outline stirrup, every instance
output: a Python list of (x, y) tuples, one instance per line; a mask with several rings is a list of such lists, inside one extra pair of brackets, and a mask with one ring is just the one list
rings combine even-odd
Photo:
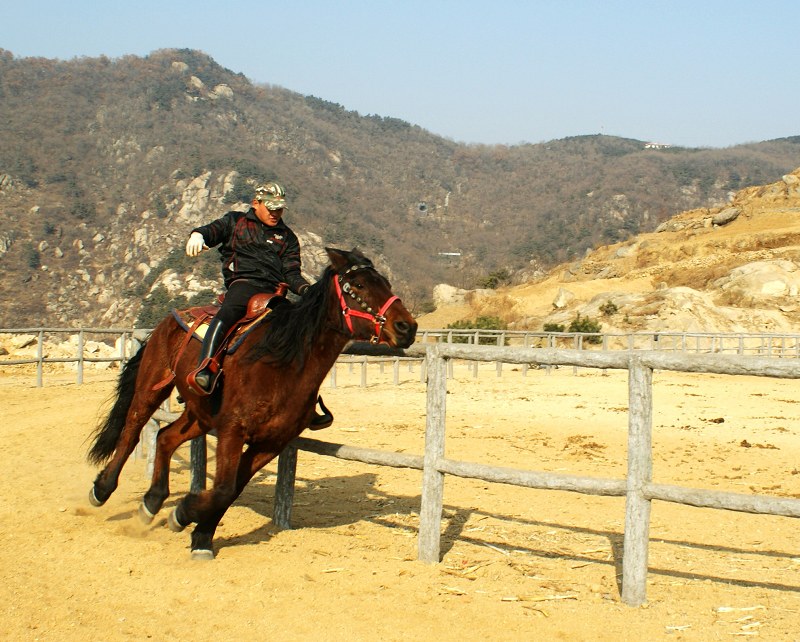
[[(200, 396), (207, 396), (211, 394), (215, 388), (220, 375), (222, 371), (217, 360), (213, 358), (209, 358), (204, 360), (197, 368), (189, 373), (186, 378), (186, 382), (190, 389), (196, 394)], [(199, 384), (195, 377), (203, 371), (207, 371), (209, 378), (209, 383), (207, 389)]]

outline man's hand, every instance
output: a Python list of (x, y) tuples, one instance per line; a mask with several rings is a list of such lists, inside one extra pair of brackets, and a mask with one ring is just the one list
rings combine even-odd
[(202, 234), (198, 232), (192, 232), (186, 245), (186, 254), (191, 257), (197, 257), (203, 250), (208, 249), (204, 242)]

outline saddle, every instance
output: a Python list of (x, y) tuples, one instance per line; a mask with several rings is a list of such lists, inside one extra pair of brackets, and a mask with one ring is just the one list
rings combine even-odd
[[(221, 363), (225, 354), (233, 354), (250, 331), (264, 321), (268, 314), (285, 299), (285, 295), (288, 290), (288, 284), (280, 283), (274, 293), (259, 293), (250, 298), (245, 315), (229, 329), (212, 359), (217, 373), (221, 372)], [(172, 310), (172, 315), (186, 333), (178, 351), (168, 377), (153, 386), (152, 390), (158, 390), (169, 384), (176, 376), (175, 369), (190, 340), (194, 339), (202, 341), (208, 328), (208, 324), (218, 311), (224, 299), (224, 292), (218, 296), (215, 303), (203, 306), (197, 306), (182, 310)]]
[[(285, 296), (288, 286), (282, 282), (275, 293), (259, 293), (250, 298), (245, 315), (234, 324), (228, 331), (219, 349), (218, 354), (232, 353), (238, 346), (246, 334), (253, 328), (262, 322), (265, 318), (280, 302), (285, 300)], [(191, 332), (191, 337), (201, 341), (204, 337), (210, 321), (217, 313), (224, 299), (224, 293), (219, 295), (215, 303), (203, 306), (198, 306), (179, 311), (173, 309), (172, 314), (183, 328)]]

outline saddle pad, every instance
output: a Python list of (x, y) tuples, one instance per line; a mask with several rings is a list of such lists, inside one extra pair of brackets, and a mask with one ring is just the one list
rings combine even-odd
[[(196, 322), (198, 317), (206, 316), (195, 329), (192, 338), (202, 342), (208, 329), (209, 323), (213, 316), (203, 312), (201, 308), (199, 312), (197, 308), (190, 308), (190, 309), (179, 311), (172, 308), (172, 315), (183, 329), (188, 332)], [(263, 322), (271, 311), (271, 308), (266, 308), (264, 312), (255, 318), (247, 322), (236, 327), (228, 339), (228, 344), (225, 350), (225, 354), (232, 354), (237, 349), (249, 332)]]

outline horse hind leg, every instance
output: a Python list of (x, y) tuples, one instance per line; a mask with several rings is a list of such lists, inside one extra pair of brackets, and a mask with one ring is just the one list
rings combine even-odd
[(89, 496), (90, 503), (97, 506), (104, 504), (116, 488), (122, 468), (137, 444), (143, 427), (161, 404), (168, 398), (175, 383), (161, 384), (170, 371), (171, 346), (176, 342), (173, 331), (177, 326), (170, 316), (158, 325), (142, 348), (125, 364), (119, 376), (114, 404), (107, 416), (98, 428), (87, 458), (92, 463), (105, 466), (96, 478)]
[(145, 494), (139, 508), (139, 515), (143, 522), (150, 523), (161, 508), (170, 493), (169, 484), (169, 470), (172, 457), (174, 453), (180, 445), (203, 434), (201, 427), (195, 418), (185, 410), (179, 418), (158, 433), (151, 486)]
[(122, 469), (137, 445), (143, 428), (158, 408), (169, 396), (172, 389), (168, 387), (158, 391), (137, 392), (134, 396), (112, 454), (108, 462), (95, 479), (89, 494), (89, 502), (95, 506), (102, 506), (116, 489)]

